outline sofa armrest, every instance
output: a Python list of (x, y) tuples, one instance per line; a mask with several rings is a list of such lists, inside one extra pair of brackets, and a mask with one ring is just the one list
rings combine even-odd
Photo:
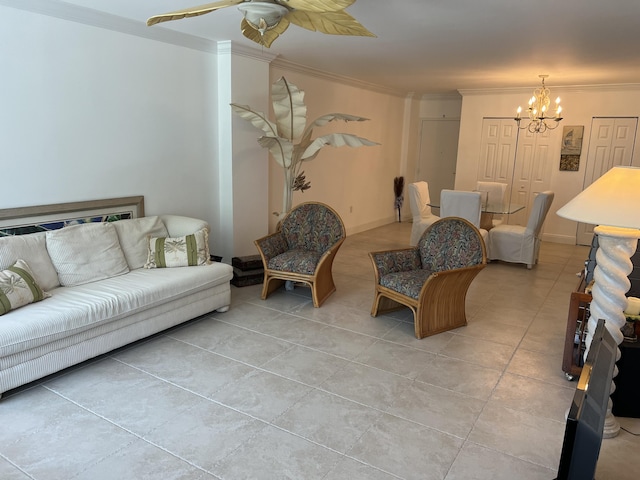
[(206, 221), (189, 217), (177, 215), (159, 215), (160, 219), (165, 225), (170, 237), (178, 237), (191, 234), (204, 228), (209, 232), (209, 226)]

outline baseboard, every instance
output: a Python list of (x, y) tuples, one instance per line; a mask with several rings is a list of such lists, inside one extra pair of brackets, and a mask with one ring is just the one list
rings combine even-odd
[(364, 224), (355, 226), (346, 227), (347, 235), (351, 235), (363, 232), (395, 222), (397, 222), (397, 217), (392, 216)]
[(576, 240), (575, 236), (571, 236), (554, 234), (544, 234), (544, 232), (541, 236), (541, 240), (550, 242), (555, 243), (572, 245), (576, 245)]

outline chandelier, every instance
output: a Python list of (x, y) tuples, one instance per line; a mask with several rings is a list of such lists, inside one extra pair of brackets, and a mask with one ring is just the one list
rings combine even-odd
[(542, 84), (540, 88), (535, 89), (533, 94), (528, 103), (527, 113), (529, 118), (529, 123), (521, 127), (521, 122), (524, 118), (521, 118), (522, 108), (519, 106), (517, 110), (517, 114), (515, 118), (519, 129), (526, 129), (532, 133), (542, 133), (546, 131), (555, 129), (563, 118), (561, 116), (562, 108), (560, 105), (560, 99), (558, 96), (555, 101), (555, 111), (553, 116), (550, 115), (550, 91), (545, 85), (545, 79), (549, 75), (538, 75), (542, 80)]

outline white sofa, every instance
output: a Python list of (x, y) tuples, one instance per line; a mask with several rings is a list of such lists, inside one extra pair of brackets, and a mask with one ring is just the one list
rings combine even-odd
[[(106, 223), (77, 225), (59, 230), (4, 237), (0, 237), (0, 269), (3, 273), (19, 259), (26, 262), (37, 285), (45, 292), (45, 298), (8, 311), (0, 317), (0, 395), (4, 392), (209, 312), (228, 310), (230, 302), (231, 265), (209, 261), (207, 239), (209, 226), (203, 221), (182, 216), (162, 215)], [(200, 231), (198, 239), (198, 265), (173, 268), (156, 268), (155, 261), (147, 262), (150, 237), (183, 237)], [(5, 294), (4, 303), (9, 303)], [(205, 249), (201, 244), (204, 237)]]

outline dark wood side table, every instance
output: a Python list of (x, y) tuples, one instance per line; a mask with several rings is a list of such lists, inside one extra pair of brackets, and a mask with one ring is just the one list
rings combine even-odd
[(582, 274), (578, 285), (575, 291), (571, 293), (567, 321), (562, 368), (568, 380), (572, 380), (580, 374), (582, 370), (584, 349), (585, 332), (587, 323), (589, 316), (589, 305), (592, 299), (591, 295), (584, 292), (585, 288), (585, 281), (584, 274)]

